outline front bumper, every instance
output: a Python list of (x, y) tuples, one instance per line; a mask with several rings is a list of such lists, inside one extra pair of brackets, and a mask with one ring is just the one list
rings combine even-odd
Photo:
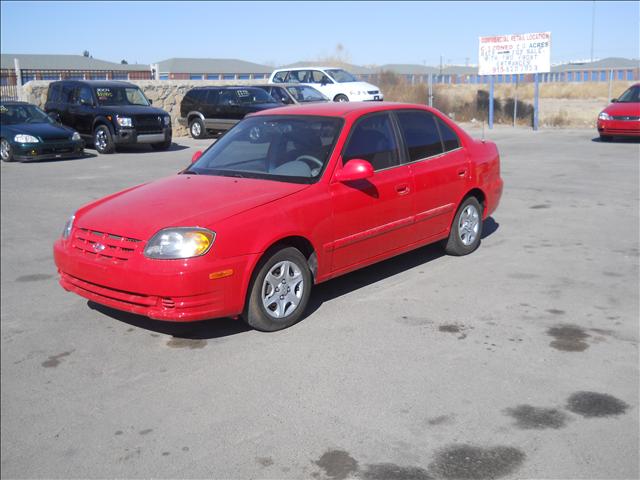
[(78, 141), (50, 142), (42, 142), (35, 144), (12, 144), (13, 156), (15, 160), (23, 162), (46, 160), (63, 159), (80, 157), (84, 155), (84, 142), (80, 140)]
[(160, 130), (148, 133), (144, 132), (139, 132), (134, 128), (120, 128), (115, 134), (113, 138), (115, 144), (119, 145), (150, 144), (170, 142), (172, 138), (172, 127), (164, 127), (161, 132)]
[[(239, 315), (243, 309), (247, 286), (253, 266), (257, 260), (257, 255), (251, 255), (222, 259), (213, 258), (212, 252), (201, 257), (183, 260), (154, 260), (144, 257), (141, 250), (126, 261), (119, 261), (80, 251), (72, 246), (71, 236), (69, 240), (58, 239), (54, 245), (54, 259), (60, 274), (60, 284), (66, 290), (102, 305), (159, 320), (185, 322)], [(233, 275), (222, 278), (210, 279), (212, 273), (233, 270)]]
[(605, 136), (613, 136), (640, 137), (640, 121), (634, 120), (602, 120), (598, 119), (597, 124), (597, 129), (599, 134)]

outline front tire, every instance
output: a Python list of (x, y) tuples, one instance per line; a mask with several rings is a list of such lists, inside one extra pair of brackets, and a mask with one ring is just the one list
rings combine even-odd
[(12, 149), (9, 141), (4, 138), (0, 140), (0, 157), (2, 161), (7, 162), (13, 162), (14, 160)]
[(203, 122), (200, 118), (194, 118), (189, 125), (189, 131), (193, 139), (200, 139), (205, 138), (206, 134), (206, 130), (205, 126)]
[(349, 102), (349, 100), (347, 96), (343, 94), (339, 94), (334, 97), (334, 102)]
[(101, 154), (109, 154), (113, 153), (115, 149), (115, 145), (110, 131), (108, 127), (104, 125), (100, 125), (95, 129), (94, 134), (94, 146), (97, 152)]
[(248, 300), (243, 315), (246, 322), (252, 327), (259, 331), (271, 332), (290, 327), (300, 320), (308, 303), (312, 285), (312, 276), (306, 259), (300, 251), (292, 247), (287, 247), (275, 253), (265, 261), (261, 262), (258, 267), (258, 272), (253, 279)]
[(482, 231), (482, 220), (483, 210), (481, 205), (475, 197), (468, 197), (462, 203), (457, 211), (453, 221), (448, 239), (445, 246), (445, 250), (447, 254), (455, 256), (462, 256), (471, 253), (478, 248), (481, 239)]

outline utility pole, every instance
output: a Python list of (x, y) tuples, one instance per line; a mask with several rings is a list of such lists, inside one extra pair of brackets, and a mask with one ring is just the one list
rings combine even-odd
[(595, 0), (593, 0), (592, 9), (592, 19), (591, 40), (591, 50), (590, 54), (591, 62), (595, 61), (594, 60), (594, 44), (595, 22), (595, 12), (596, 4)]

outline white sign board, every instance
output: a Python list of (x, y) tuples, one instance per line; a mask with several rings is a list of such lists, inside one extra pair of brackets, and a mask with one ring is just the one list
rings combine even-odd
[(483, 37), (479, 37), (479, 75), (515, 74), (550, 72), (551, 32), (542, 32), (538, 33), (516, 34)]

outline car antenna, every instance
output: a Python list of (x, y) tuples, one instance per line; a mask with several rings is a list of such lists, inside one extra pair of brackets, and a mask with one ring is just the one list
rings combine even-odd
[(482, 137), (481, 139), (482, 143), (485, 143), (485, 122), (483, 118), (482, 125)]

